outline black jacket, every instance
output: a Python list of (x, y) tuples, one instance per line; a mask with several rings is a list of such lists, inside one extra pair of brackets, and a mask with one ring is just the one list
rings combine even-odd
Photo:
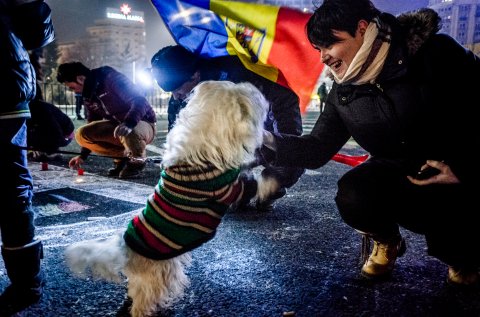
[(319, 118), (310, 135), (296, 137), (285, 135), (276, 135), (277, 149), (276, 165), (299, 166), (314, 169), (326, 164), (343, 146), (352, 137), (362, 147), (372, 155), (398, 161), (405, 166), (406, 173), (411, 173), (422, 165), (426, 159), (444, 160), (462, 182), (473, 183), (480, 173), (469, 168), (472, 162), (472, 150), (480, 145), (477, 128), (479, 115), (478, 83), (471, 79), (473, 74), (480, 75), (480, 59), (447, 35), (435, 33), (439, 30), (439, 17), (433, 10), (425, 9), (415, 13), (406, 14), (397, 18), (384, 13), (380, 17), (392, 27), (392, 43), (384, 66), (377, 80), (377, 84), (352, 85), (348, 84), (334, 84), (328, 96), (324, 113)]
[(31, 118), (27, 122), (27, 145), (35, 150), (47, 152), (48, 154), (55, 152), (60, 147), (65, 146), (66, 141), (72, 134), (74, 130), (74, 125), (71, 119), (58, 108), (54, 105), (40, 100), (33, 100), (30, 104)]
[(301, 135), (302, 131), (302, 124), (298, 96), (291, 90), (281, 85), (267, 79), (247, 69), (236, 56), (226, 56), (202, 61), (200, 68), (201, 80), (228, 80), (235, 83), (244, 82), (250, 82), (262, 92), (270, 105), (270, 109), (267, 120), (266, 126), (267, 130), (272, 131), (297, 135)]
[(0, 108), (0, 119), (4, 119), (24, 117), (29, 117), (28, 102), (34, 98), (36, 82), (33, 68), (30, 62), (27, 50), (38, 48), (46, 45), (54, 40), (54, 31), (50, 13), (50, 9), (47, 4), (40, 0), (31, 2), (17, 6), (12, 5), (13, 1), (5, 0), (0, 0), (0, 93), (2, 100)]

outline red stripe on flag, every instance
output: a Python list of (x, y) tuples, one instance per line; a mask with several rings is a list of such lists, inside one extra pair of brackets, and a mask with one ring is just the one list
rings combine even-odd
[[(282, 7), (279, 10), (277, 19), (275, 37), (268, 59), (268, 64), (275, 65), (281, 72), (277, 81), (278, 83), (291, 88), (299, 96), (301, 110), (304, 114), (324, 65), (321, 61), (320, 52), (314, 49), (308, 40), (306, 35), (305, 26), (311, 15), (295, 10)], [(296, 43), (295, 47), (291, 43)]]

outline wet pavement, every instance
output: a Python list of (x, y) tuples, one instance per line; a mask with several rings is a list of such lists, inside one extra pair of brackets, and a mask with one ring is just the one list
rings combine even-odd
[[(272, 213), (261, 213), (251, 210), (236, 211), (226, 215), (215, 238), (192, 252), (193, 263), (187, 272), (191, 279), (191, 284), (184, 297), (169, 310), (159, 312), (157, 316), (216, 316), (265, 317), (295, 316), (299, 317), (330, 316), (480, 316), (480, 291), (476, 289), (457, 289), (446, 284), (446, 266), (428, 255), (423, 237), (406, 231), (401, 231), (407, 241), (407, 253), (397, 261), (392, 279), (379, 283), (372, 283), (359, 277), (359, 257), (361, 240), (358, 234), (341, 221), (334, 203), (337, 179), (351, 167), (331, 161), (323, 168), (307, 172), (285, 197), (278, 201)], [(105, 177), (105, 171), (111, 160), (91, 156), (82, 176), (66, 167), (67, 157), (62, 161), (50, 163), (45, 172), (39, 162), (30, 164), (35, 184), (35, 206), (37, 213), (37, 237), (44, 241), (45, 255), (43, 265), (47, 278), (45, 295), (39, 303), (16, 315), (41, 317), (128, 316), (125, 285), (76, 277), (66, 268), (63, 253), (66, 246), (77, 241), (106, 237), (118, 231), (123, 231), (133, 215), (141, 210), (158, 179), (159, 165), (152, 160), (141, 179), (127, 181)], [(9, 284), (1, 261), (0, 261), (0, 290)], [(357, 154), (360, 150), (352, 144), (343, 149), (346, 153)], [(153, 158), (159, 155), (156, 150), (148, 155)]]

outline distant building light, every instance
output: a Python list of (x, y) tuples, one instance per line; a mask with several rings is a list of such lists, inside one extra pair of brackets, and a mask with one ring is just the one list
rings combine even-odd
[(111, 19), (128, 20), (128, 21), (144, 23), (143, 12), (139, 11), (132, 11), (131, 8), (124, 4), (120, 9), (116, 8), (107, 8), (106, 13), (107, 18)]
[(119, 13), (115, 13), (107, 12), (107, 18), (115, 19), (126, 20), (134, 21), (144, 23), (144, 21), (143, 17), (134, 15), (126, 15)]
[(126, 16), (130, 14), (132, 10), (130, 6), (128, 4), (124, 4), (120, 7), (120, 11)]

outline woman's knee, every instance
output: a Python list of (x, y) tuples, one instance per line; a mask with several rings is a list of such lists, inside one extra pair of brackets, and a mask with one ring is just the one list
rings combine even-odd
[(359, 174), (354, 171), (348, 171), (338, 182), (338, 188), (335, 200), (339, 212), (343, 220), (348, 224), (355, 227), (355, 224), (359, 222), (366, 217), (369, 217), (369, 214), (375, 212), (378, 208), (376, 206), (378, 202), (378, 198), (373, 188), (364, 182), (363, 178)]
[(338, 188), (337, 193), (335, 200), (340, 207), (349, 208), (359, 205), (364, 198), (365, 192), (361, 191), (363, 187), (360, 179), (352, 169), (339, 179), (337, 183)]

